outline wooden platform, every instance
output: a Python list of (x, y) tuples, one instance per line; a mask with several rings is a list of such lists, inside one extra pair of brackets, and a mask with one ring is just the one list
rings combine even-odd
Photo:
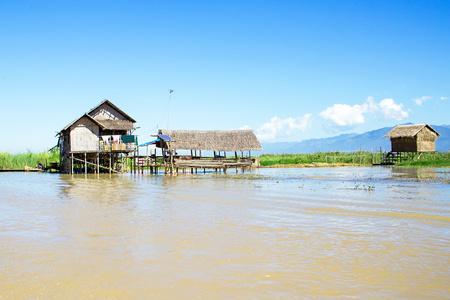
[(251, 167), (252, 165), (252, 160), (233, 161), (221, 160), (183, 160), (174, 160), (174, 167), (183, 168), (194, 168), (217, 169), (238, 168)]

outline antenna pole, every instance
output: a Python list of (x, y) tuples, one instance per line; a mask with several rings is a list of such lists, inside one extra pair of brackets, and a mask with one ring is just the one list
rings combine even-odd
[(171, 99), (171, 95), (173, 92), (173, 90), (171, 89), (169, 89), (169, 101), (168, 116), (167, 129), (169, 129), (170, 117), (170, 109)]

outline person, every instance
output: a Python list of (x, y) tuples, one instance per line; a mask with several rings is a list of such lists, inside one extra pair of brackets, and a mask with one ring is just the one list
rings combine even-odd
[(37, 168), (42, 170), (44, 168), (43, 164), (39, 161), (38, 160), (38, 164)]

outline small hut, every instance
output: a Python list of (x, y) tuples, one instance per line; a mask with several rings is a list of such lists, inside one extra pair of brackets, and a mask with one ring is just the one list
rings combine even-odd
[[(209, 130), (205, 131), (187, 130), (159, 130), (156, 146), (162, 149), (163, 155), (172, 168), (210, 168), (215, 169), (240, 168), (251, 167), (253, 162), (251, 155), (251, 151), (261, 151), (262, 147), (252, 130)], [(213, 158), (202, 157), (202, 151), (209, 151), (213, 152)], [(186, 150), (190, 151), (190, 155), (181, 156), (176, 152), (180, 150)], [(226, 152), (234, 152), (234, 156), (227, 159)]]
[(136, 137), (130, 134), (135, 128), (133, 124), (137, 122), (109, 100), (105, 100), (77, 119), (70, 123), (58, 133), (59, 139), (58, 144), (60, 152), (60, 172), (73, 173), (75, 169), (85, 173), (90, 172), (100, 172), (100, 169), (117, 172), (117, 169), (113, 166), (120, 156), (136, 151)]
[(389, 137), (391, 141), (391, 152), (435, 152), (435, 140), (441, 135), (430, 126), (426, 124), (419, 124), (417, 125), (399, 125), (392, 129), (385, 137)]

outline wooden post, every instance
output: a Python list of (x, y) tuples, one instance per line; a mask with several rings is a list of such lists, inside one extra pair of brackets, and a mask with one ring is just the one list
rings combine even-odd
[(111, 153), (109, 153), (109, 172), (111, 175)]
[(360, 166), (362, 162), (362, 149), (360, 145)]
[(73, 153), (71, 153), (71, 174), (73, 174), (73, 164), (74, 160), (73, 159)]
[(85, 151), (84, 155), (85, 159), (84, 158), (85, 170), (85, 174), (87, 174), (87, 155)]
[(100, 170), (99, 165), (99, 153), (97, 153), (97, 174), (99, 174), (99, 168)]

